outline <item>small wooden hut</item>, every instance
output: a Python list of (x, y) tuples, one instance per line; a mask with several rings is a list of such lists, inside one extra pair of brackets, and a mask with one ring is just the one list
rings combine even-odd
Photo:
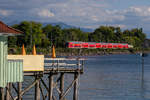
[[(19, 60), (9, 60), (8, 62), (7, 57), (8, 53), (7, 48), (8, 48), (7, 44), (8, 46), (7, 39), (8, 41), (8, 36), (10, 36), (19, 35), (23, 33), (23, 32), (20, 31), (8, 26), (1, 21), (0, 22), (0, 87), (6, 87), (7, 83), (7, 82), (11, 82), (15, 81), (14, 82), (18, 80), (17, 78), (16, 72), (21, 74), (24, 72), (21, 72), (22, 69), (14, 68), (17, 66), (23, 66), (22, 62), (23, 64), (23, 62)], [(22, 77), (18, 77), (19, 78), (22, 80)], [(15, 78), (13, 81), (12, 78), (13, 78), (15, 77)], [(11, 77), (9, 76), (15, 76), (13, 77), (9, 78)], [(14, 67), (11, 67), (12, 66)]]

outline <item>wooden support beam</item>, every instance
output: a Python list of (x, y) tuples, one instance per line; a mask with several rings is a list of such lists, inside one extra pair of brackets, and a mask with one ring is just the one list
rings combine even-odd
[(18, 93), (18, 91), (14, 84), (12, 82), (12, 86), (16, 93)]
[(21, 100), (22, 98), (21, 93), (22, 87), (22, 83), (20, 82), (18, 82), (18, 100)]
[[(48, 93), (44, 96), (45, 100), (49, 94), (49, 89), (43, 79), (41, 77), (41, 81), (44, 86), (46, 89)], [(54, 81), (53, 84), (53, 88), (56, 87), (57, 84), (60, 79), (60, 77), (59, 77), (54, 85)], [(56, 98), (53, 94), (53, 100), (56, 100)]]
[(12, 95), (11, 92), (7, 86), (6, 88), (6, 92), (7, 90), (9, 94), (11, 98), (11, 99), (8, 100), (15, 100)]
[(61, 75), (54, 84), (54, 87), (56, 87), (61, 78)]
[(59, 99), (61, 99), (62, 95), (63, 97), (64, 89), (64, 73), (61, 73), (60, 76), (60, 92), (61, 92), (59, 96)]
[(78, 74), (75, 80), (73, 80), (73, 81), (70, 85), (66, 90), (60, 99), (61, 100), (65, 99), (64, 98), (71, 89), (77, 80), (78, 78)]
[[(21, 92), (21, 96), (23, 96), (23, 94), (32, 88), (40, 79), (36, 79), (38, 80), (35, 80), (32, 84), (27, 87), (22, 91)], [(17, 96), (13, 99), (15, 100), (19, 97)]]
[[(58, 83), (61, 78), (60, 76), (56, 81), (55, 84), (53, 81), (53, 88), (57, 88), (56, 89), (60, 95), (60, 93), (61, 93), (58, 87), (57, 86)], [(49, 89), (43, 79), (41, 77), (41, 81), (44, 86), (46, 89), (48, 93), (45, 95), (45, 99), (46, 99), (49, 93)], [(55, 100), (55, 98), (53, 94), (53, 99)]]
[(21, 94), (22, 95), (33, 87), (40, 79), (35, 80), (30, 86), (29, 86), (22, 91)]
[(4, 97), (5, 93), (4, 92), (4, 88), (0, 88), (0, 100), (4, 100), (5, 98)]
[(21, 100), (22, 96), (21, 96), (22, 84), (21, 82), (18, 82), (18, 100)]
[(42, 96), (43, 100), (45, 100), (45, 98), (43, 90), (41, 86), (41, 82), (39, 85)]
[[(35, 100), (40, 100), (40, 81), (39, 79), (35, 85)], [(38, 76), (36, 76), (35, 79), (36, 81), (38, 78)]]
[(44, 86), (49, 93), (49, 89), (43, 79), (41, 77), (41, 81)]
[(74, 81), (76, 78), (76, 82), (74, 84), (74, 89), (73, 100), (78, 100), (78, 74), (80, 73), (75, 73), (74, 76)]
[(11, 93), (12, 83), (8, 83), (7, 87), (9, 90), (9, 91), (7, 89), (6, 94), (6, 100), (11, 100), (11, 97), (9, 93), (10, 90), (10, 94)]
[(49, 99), (47, 100), (52, 100), (53, 98), (52, 99), (53, 95), (53, 74), (51, 72), (49, 75)]

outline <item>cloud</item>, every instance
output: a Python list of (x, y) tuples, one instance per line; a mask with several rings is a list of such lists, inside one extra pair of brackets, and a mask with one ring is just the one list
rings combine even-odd
[(0, 15), (3, 16), (8, 16), (12, 14), (14, 12), (10, 10), (4, 10), (0, 9)]
[(43, 10), (38, 11), (37, 15), (41, 17), (46, 17), (47, 18), (55, 16), (54, 13), (53, 14), (50, 10), (46, 9), (41, 9)]
[[(52, 22), (57, 21), (62, 22), (79, 27), (83, 27), (94, 28), (98, 27), (101, 25), (110, 25), (119, 26), (123, 28), (131, 28), (139, 26), (148, 29), (148, 26), (150, 26), (150, 11), (149, 2), (145, 0), (144, 1), (136, 0), (44, 0), (44, 2), (41, 0), (0, 0), (0, 16), (4, 18), (6, 21), (14, 20), (31, 20), (43, 22)], [(8, 20), (6, 20), (6, 16), (9, 17)]]
[(129, 12), (133, 13), (137, 16), (149, 17), (150, 15), (150, 7), (143, 6), (141, 7), (133, 7), (135, 6), (131, 7), (126, 11)]

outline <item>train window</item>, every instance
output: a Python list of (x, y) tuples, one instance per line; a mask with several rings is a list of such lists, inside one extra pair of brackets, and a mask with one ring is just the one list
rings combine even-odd
[(89, 44), (89, 47), (95, 47), (95, 44)]
[(104, 48), (108, 47), (107, 46), (103, 44), (102, 47)]
[(100, 43), (96, 43), (96, 48), (101, 48), (101, 44)]
[(113, 48), (117, 48), (118, 47), (115, 43), (115, 45), (113, 45)]
[(118, 48), (123, 48), (123, 46), (124, 45), (120, 44), (119, 43)]
[(81, 47), (81, 44), (74, 44), (74, 47)]
[(108, 44), (108, 48), (112, 48), (112, 44)]
[(89, 44), (88, 46), (88, 43), (83, 43), (82, 46), (84, 48), (88, 48)]

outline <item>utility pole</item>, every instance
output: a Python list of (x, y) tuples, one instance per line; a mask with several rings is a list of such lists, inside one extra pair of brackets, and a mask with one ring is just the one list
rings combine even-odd
[(33, 38), (32, 33), (32, 22), (30, 22), (30, 47), (32, 47), (32, 42)]

